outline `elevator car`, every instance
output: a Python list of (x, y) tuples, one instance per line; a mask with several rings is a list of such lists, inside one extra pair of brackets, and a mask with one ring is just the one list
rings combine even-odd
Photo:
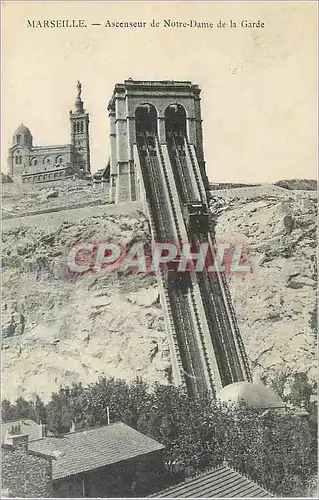
[(186, 226), (188, 231), (192, 234), (206, 234), (209, 229), (209, 216), (208, 209), (206, 204), (199, 201), (184, 204), (184, 210)]

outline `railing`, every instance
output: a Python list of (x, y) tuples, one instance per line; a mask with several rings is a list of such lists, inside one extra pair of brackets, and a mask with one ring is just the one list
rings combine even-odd
[[(168, 296), (167, 287), (165, 284), (163, 275), (160, 271), (157, 276), (164, 314), (164, 319), (166, 331), (168, 332), (168, 339), (170, 346), (170, 351), (172, 364), (173, 378), (176, 385), (186, 386), (182, 363), (180, 356), (180, 352), (175, 332), (175, 326), (170, 307), (170, 302)], [(153, 215), (154, 215), (150, 201), (152, 191), (148, 191), (148, 199), (145, 187), (144, 178), (147, 167), (144, 164), (144, 169), (142, 169), (137, 145), (134, 145), (134, 159), (137, 170), (140, 177), (141, 189), (146, 203), (153, 241), (157, 239), (157, 229), (155, 224)]]
[[(219, 271), (213, 277), (205, 274), (198, 278), (194, 269), (190, 270), (190, 276), (182, 280), (183, 290), (181, 291), (171, 284), (166, 270), (161, 268), (158, 273), (159, 286), (162, 299), (165, 323), (169, 339), (175, 383), (185, 385), (193, 395), (208, 389), (212, 390), (239, 380), (251, 380), (248, 360), (236, 319), (226, 278)], [(160, 145), (158, 137), (154, 135), (156, 154), (152, 155), (145, 139), (146, 146), (144, 160), (138, 146), (134, 146), (134, 159), (141, 182), (142, 197), (146, 204), (151, 227), (153, 240), (162, 239), (171, 242), (187, 242), (194, 237), (186, 228), (182, 207), (181, 200), (190, 201), (197, 199), (207, 204), (207, 197), (200, 169), (198, 164), (194, 147), (184, 140), (185, 156), (179, 153), (175, 143), (176, 154), (169, 150), (165, 144)], [(214, 238), (208, 232), (208, 242), (213, 249)], [(173, 175), (172, 164), (178, 170), (178, 174)], [(194, 236), (200, 245), (203, 237)]]
[[(209, 358), (207, 348), (205, 331), (209, 329), (203, 309), (198, 301), (202, 300), (193, 292), (194, 280), (191, 280), (187, 292), (189, 308), (193, 322), (192, 328), (183, 335), (186, 337), (194, 336), (198, 340), (193, 345), (193, 349), (197, 351), (198, 361), (199, 366), (197, 370), (201, 372), (196, 383), (207, 391), (209, 389), (214, 391), (214, 382), (212, 372), (211, 363), (214, 363), (212, 352)], [(159, 149), (163, 148), (163, 163), (167, 177), (167, 181), (171, 190), (171, 199), (174, 206), (174, 210), (176, 214), (176, 220), (179, 225), (179, 235), (183, 235), (183, 241), (187, 242), (188, 238), (180, 202), (180, 193), (177, 191), (172, 168), (170, 153), (165, 144), (159, 147)], [(187, 178), (187, 172), (182, 171), (183, 167), (182, 163), (179, 164), (182, 176), (185, 181), (184, 188), (188, 187), (188, 196), (192, 196), (193, 189), (192, 185), (185, 180), (185, 175)], [(182, 314), (180, 319), (182, 322)], [(187, 312), (185, 310), (183, 314)]]
[[(216, 321), (220, 335), (220, 339), (223, 345), (224, 354), (228, 367), (224, 375), (225, 379), (229, 379), (230, 372), (232, 381), (236, 381), (244, 378), (249, 381), (251, 380), (251, 374), (247, 355), (238, 326), (234, 309), (233, 308), (231, 296), (225, 276), (221, 273), (217, 273), (217, 277), (206, 277), (203, 284), (204, 288), (201, 288), (201, 296), (205, 295), (205, 287), (209, 286), (211, 299), (215, 314)], [(185, 138), (186, 151), (188, 154), (190, 175), (194, 174), (198, 191), (202, 202), (207, 203), (207, 199), (206, 192), (195, 151), (194, 146), (189, 144), (187, 138)], [(209, 235), (210, 244), (212, 245), (212, 237)], [(194, 195), (188, 190), (190, 197)], [(215, 337), (217, 332), (211, 332)], [(180, 165), (183, 164), (179, 156)], [(215, 281), (215, 289), (212, 288)], [(175, 147), (178, 152), (177, 148), (175, 142)]]
[(195, 176), (197, 187), (202, 201), (207, 204), (207, 196), (201, 172), (198, 163), (194, 146), (189, 143), (187, 138), (185, 136), (186, 150), (188, 153), (191, 165), (192, 165)]
[[(233, 307), (231, 295), (229, 289), (228, 284), (224, 275), (222, 272), (216, 272), (216, 276), (219, 287), (221, 300), (225, 308), (233, 339), (234, 339), (238, 349), (234, 352), (234, 357), (237, 357), (237, 350), (239, 354), (239, 357), (237, 359), (237, 363), (239, 363), (241, 367), (242, 373), (238, 373), (236, 378), (232, 381), (237, 381), (240, 376), (244, 379), (248, 381), (252, 381), (252, 378), (247, 355), (242, 339), (238, 325), (235, 312)], [(209, 243), (212, 249), (215, 242), (209, 233)], [(225, 332), (227, 335), (227, 328)]]
[[(198, 384), (204, 386), (206, 390), (215, 391), (215, 383), (220, 389), (222, 384), (217, 370), (215, 364), (215, 357), (211, 342), (210, 328), (207, 319), (201, 296), (197, 288), (198, 286), (196, 274), (191, 270), (191, 277), (188, 294), (189, 306), (193, 320), (194, 335), (197, 337), (197, 346), (199, 362), (203, 368), (201, 374)], [(193, 175), (193, 183), (190, 178), (191, 174), (187, 165), (186, 157), (179, 154), (175, 139), (173, 136), (173, 144), (176, 154), (171, 150), (167, 149), (168, 157), (171, 165), (178, 169), (174, 176), (179, 189), (178, 194), (178, 199), (185, 202), (192, 201), (196, 198), (198, 192)], [(188, 237), (184, 241), (188, 241)]]
[[(223, 273), (217, 272), (216, 274), (218, 286), (217, 294), (220, 304), (217, 311), (216, 318), (223, 333), (223, 341), (225, 348), (225, 353), (228, 360), (229, 368), (231, 369), (233, 381), (244, 378), (248, 381), (252, 380), (248, 359), (239, 329), (227, 281)], [(185, 142), (188, 153), (195, 176), (197, 185), (203, 201), (207, 203), (207, 195), (195, 152), (194, 146), (189, 144), (186, 137)], [(213, 244), (213, 240), (210, 234), (208, 236), (211, 249)], [(215, 292), (211, 289), (211, 294), (214, 305), (216, 307), (214, 298)], [(212, 287), (212, 281), (216, 281), (216, 277), (208, 279)], [(227, 324), (230, 326), (231, 332), (228, 331)], [(233, 345), (235, 348), (237, 343), (237, 349), (232, 349)], [(221, 325), (220, 319), (221, 319), (224, 326)], [(221, 318), (219, 319), (219, 314), (221, 314)]]
[(173, 212), (176, 226), (178, 241), (186, 240), (187, 236), (180, 205), (173, 174), (171, 168), (169, 157), (166, 145), (160, 145), (158, 138), (156, 136), (156, 144), (158, 153), (161, 160), (161, 164), (163, 169), (170, 200)]
[(184, 151), (185, 156), (181, 154), (177, 146), (176, 141), (174, 135), (173, 137), (174, 144), (176, 151), (176, 157), (177, 157), (183, 179), (188, 179), (187, 186), (185, 193), (188, 193), (188, 201), (201, 200), (203, 199), (200, 189), (199, 190), (194, 166), (191, 160), (190, 155), (188, 151), (188, 144), (186, 138), (183, 139)]

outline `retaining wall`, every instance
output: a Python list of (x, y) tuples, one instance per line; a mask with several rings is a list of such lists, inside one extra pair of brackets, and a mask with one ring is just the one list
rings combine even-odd
[(2, 219), (2, 230), (5, 231), (21, 226), (32, 226), (42, 228), (52, 228), (59, 227), (64, 222), (75, 222), (92, 216), (113, 215), (124, 215), (137, 214), (138, 210), (142, 210), (142, 203), (138, 201), (139, 202), (133, 202), (117, 204), (110, 204), (90, 206), (80, 207), (82, 208), (59, 209), (55, 211), (47, 212), (40, 212), (30, 215)]

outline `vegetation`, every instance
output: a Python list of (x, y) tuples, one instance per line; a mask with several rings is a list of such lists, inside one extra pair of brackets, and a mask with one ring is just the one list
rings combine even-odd
[[(288, 414), (284, 416), (265, 411), (250, 409), (244, 406), (232, 407), (221, 405), (207, 395), (196, 400), (190, 400), (184, 391), (176, 387), (156, 385), (151, 387), (140, 378), (131, 383), (120, 380), (102, 378), (99, 382), (84, 387), (80, 384), (75, 384), (69, 388), (61, 388), (59, 392), (53, 394), (50, 402), (45, 406), (37, 396), (32, 403), (20, 398), (12, 405), (8, 400), (2, 403), (3, 420), (29, 418), (47, 423), (49, 430), (55, 434), (68, 432), (73, 421), (78, 429), (107, 424), (107, 407), (109, 407), (111, 422), (122, 421), (164, 444), (166, 448), (165, 466), (167, 475), (177, 480), (220, 464), (223, 460), (258, 483), (277, 495), (286, 496), (301, 496), (307, 494), (307, 489), (316, 471), (316, 419), (299, 418)], [(300, 402), (301, 393), (305, 387), (305, 380), (298, 378), (291, 399)], [(158, 479), (158, 488), (163, 487), (163, 477)], [(308, 406), (312, 404), (308, 398)]]
[(275, 183), (274, 184), (274, 185), (290, 190), (317, 190), (317, 182), (316, 180), (308, 179), (292, 179), (288, 180), (281, 180)]

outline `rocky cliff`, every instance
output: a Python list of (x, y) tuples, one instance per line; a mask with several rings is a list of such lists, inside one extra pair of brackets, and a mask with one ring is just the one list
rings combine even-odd
[[(69, 384), (76, 380), (85, 383), (95, 380), (102, 374), (129, 379), (139, 375), (150, 381), (166, 382), (170, 364), (168, 344), (155, 279), (149, 276), (121, 276), (115, 270), (103, 276), (71, 276), (65, 267), (66, 250), (73, 242), (113, 238), (126, 242), (138, 237), (148, 238), (148, 226), (143, 216), (92, 216), (80, 221), (63, 223), (59, 228), (44, 229), (21, 224), (3, 232), (3, 267), (2, 360), (3, 366), (2, 397), (13, 399), (20, 395), (27, 397), (38, 392), (46, 401), (61, 384)], [(272, 378), (282, 372), (288, 379), (295, 372), (307, 373), (310, 379), (316, 379), (315, 338), (316, 276), (315, 261), (316, 235), (316, 203), (310, 199), (297, 206), (292, 200), (280, 200), (275, 197), (261, 197), (257, 199), (234, 198), (225, 200), (216, 197), (212, 202), (212, 211), (216, 218), (217, 241), (243, 243), (248, 252), (252, 267), (251, 272), (243, 275), (237, 274), (228, 277), (239, 324), (251, 363), (255, 380)], [(25, 206), (25, 194), (21, 193), (14, 198), (15, 214), (20, 204)], [(60, 192), (58, 198), (67, 205)]]
[(293, 199), (279, 200), (273, 197), (257, 199), (235, 199), (222, 203), (218, 200), (216, 235), (219, 242), (242, 243), (248, 254), (251, 265), (251, 272), (242, 275), (238, 274), (229, 274), (229, 282), (240, 328), (252, 367), (254, 378), (264, 380), (275, 377), (279, 373), (286, 376), (288, 385), (290, 376), (296, 373), (307, 373), (310, 380), (316, 380), (316, 239), (316, 201), (305, 198), (301, 204), (297, 204)]

